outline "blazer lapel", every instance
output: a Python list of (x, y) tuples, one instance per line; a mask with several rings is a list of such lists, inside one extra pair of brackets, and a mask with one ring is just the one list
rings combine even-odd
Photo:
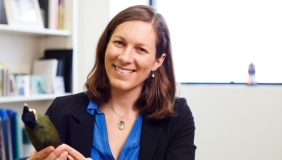
[(70, 127), (71, 131), (71, 145), (82, 154), (86, 157), (90, 157), (92, 141), (93, 139), (94, 124), (94, 120), (95, 114), (94, 116), (90, 114), (86, 111), (89, 103), (89, 100), (86, 95), (82, 98), (82, 99), (77, 105), (77, 106), (73, 111), (70, 118), (72, 119), (71, 122)]
[(142, 160), (151, 160), (154, 152), (156, 148), (157, 144), (159, 140), (160, 135), (163, 129), (160, 127), (156, 121), (148, 119), (147, 116), (144, 116), (142, 127), (141, 139), (140, 158)]

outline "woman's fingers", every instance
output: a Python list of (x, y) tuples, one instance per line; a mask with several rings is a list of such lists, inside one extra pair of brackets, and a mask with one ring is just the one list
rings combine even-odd
[(35, 157), (37, 153), (37, 151), (35, 150), (33, 150), (30, 155), (30, 157), (26, 160), (32, 160), (32, 157)]
[(68, 160), (75, 160), (69, 155), (67, 156)]
[(60, 145), (68, 152), (68, 159), (71, 160), (93, 160), (90, 158), (85, 158), (81, 153), (69, 146), (65, 144)]
[(48, 147), (47, 147), (38, 152), (36, 150), (32, 151), (29, 158), (27, 159), (30, 160), (38, 160), (45, 159), (47, 157), (55, 150), (54, 147), (50, 146)]
[(67, 152), (61, 144), (60, 146), (59, 146), (50, 154), (49, 155), (46, 159), (45, 157), (45, 160), (56, 160), (54, 159), (59, 160), (66, 160), (67, 158), (68, 153)]
[[(67, 156), (68, 160), (75, 160), (69, 155)], [(90, 158), (86, 158), (83, 160), (93, 160)]]
[(70, 155), (73, 159), (74, 160), (78, 160), (85, 159), (85, 158), (81, 153), (69, 146), (65, 144), (60, 145), (65, 149), (66, 152), (67, 150), (69, 156)]
[(64, 152), (63, 152), (59, 155), (60, 156), (55, 159), (57, 160), (67, 160), (68, 154), (65, 150)]
[(85, 160), (83, 159), (89, 160), (93, 160), (90, 158), (85, 158), (81, 153), (69, 146), (65, 144), (62, 144), (55, 149), (55, 148), (51, 146), (44, 149), (38, 152), (34, 151), (31, 154), (29, 159), (27, 160), (43, 160), (41, 159), (50, 160), (67, 160), (65, 159), (72, 160)]

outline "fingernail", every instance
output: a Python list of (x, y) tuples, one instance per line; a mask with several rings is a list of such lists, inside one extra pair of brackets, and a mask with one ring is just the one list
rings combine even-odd
[(53, 145), (52, 147), (51, 145), (49, 148), (49, 151), (53, 151), (54, 149)]

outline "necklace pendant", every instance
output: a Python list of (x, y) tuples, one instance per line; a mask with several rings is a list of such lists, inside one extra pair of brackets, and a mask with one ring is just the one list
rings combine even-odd
[(118, 124), (119, 129), (122, 130), (125, 128), (125, 124), (123, 120), (120, 120), (120, 122)]

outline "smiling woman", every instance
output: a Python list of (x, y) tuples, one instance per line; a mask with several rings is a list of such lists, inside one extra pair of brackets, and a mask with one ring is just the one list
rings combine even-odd
[(108, 24), (100, 38), (97, 46), (95, 63), (87, 78), (85, 85), (86, 91), (75, 95), (56, 98), (46, 113), (57, 128), (62, 140), (65, 144), (60, 146), (54, 150), (45, 149), (32, 155), (31, 160), (37, 157), (51, 159), (64, 159), (67, 155), (73, 157), (69, 159), (84, 159), (89, 156), (93, 159), (107, 159), (112, 160), (117, 159), (144, 160), (183, 159), (194, 160), (196, 147), (194, 144), (194, 135), (195, 131), (194, 118), (185, 98), (175, 97), (176, 88), (173, 65), (169, 32), (165, 21), (161, 15), (155, 11), (151, 6), (140, 5), (127, 8), (116, 15)]

